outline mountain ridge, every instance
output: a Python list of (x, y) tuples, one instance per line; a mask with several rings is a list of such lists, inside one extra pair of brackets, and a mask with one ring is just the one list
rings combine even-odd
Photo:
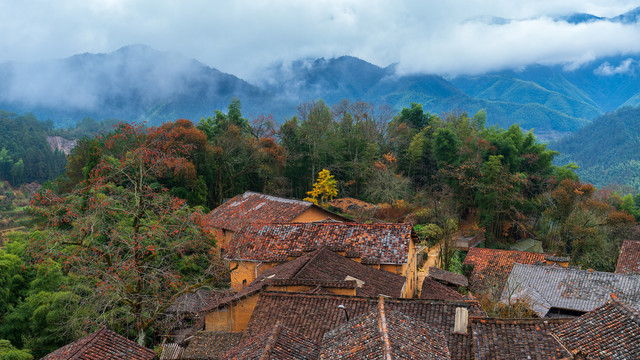
[(79, 54), (63, 59), (54, 59), (31, 64), (9, 63), (0, 64), (0, 109), (16, 112), (31, 112), (42, 118), (52, 119), (58, 126), (68, 126), (87, 116), (99, 119), (120, 118), (129, 121), (149, 121), (152, 125), (181, 118), (189, 118), (196, 121), (201, 117), (211, 116), (216, 109), (225, 109), (233, 97), (240, 98), (245, 114), (272, 113), (279, 120), (295, 115), (298, 104), (319, 99), (331, 104), (347, 99), (354, 101), (360, 100), (377, 104), (388, 103), (398, 111), (414, 102), (423, 104), (426, 111), (434, 113), (487, 110), (488, 125), (496, 124), (505, 128), (516, 122), (526, 130), (533, 129), (538, 134), (550, 134), (549, 139), (581, 128), (596, 117), (625, 105), (640, 103), (640, 82), (637, 75), (640, 68), (640, 55), (618, 56), (600, 59), (573, 70), (568, 70), (559, 65), (553, 66), (534, 65), (518, 70), (506, 70), (472, 76), (461, 76), (449, 79), (436, 74), (397, 75), (393, 64), (386, 67), (381, 67), (352, 56), (298, 60), (289, 64), (279, 64), (265, 71), (265, 80), (251, 83), (175, 52), (155, 50), (145, 45), (131, 45), (106, 54)]

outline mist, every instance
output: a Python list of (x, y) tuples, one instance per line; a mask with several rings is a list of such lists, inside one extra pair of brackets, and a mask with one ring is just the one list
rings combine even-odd
[[(447, 2), (406, 0), (393, 2), (368, 0), (298, 2), (291, 0), (214, 2), (199, 0), (180, 3), (144, 0), (69, 0), (53, 3), (41, 0), (33, 2), (6, 2), (0, 5), (0, 30), (4, 35), (0, 40), (0, 63), (7, 61), (31, 62), (71, 56), (80, 53), (108, 53), (128, 44), (146, 44), (155, 49), (176, 51), (209, 66), (251, 81), (260, 78), (266, 66), (309, 58), (330, 58), (346, 55), (355, 56), (382, 67), (397, 63), (400, 73), (431, 73), (452, 76), (525, 66), (529, 64), (565, 64), (575, 67), (600, 57), (640, 52), (640, 28), (633, 24), (607, 20), (637, 7), (634, 1), (522, 1), (456, 0)], [(604, 20), (579, 24), (565, 22), (562, 18), (575, 13), (590, 13)], [(94, 100), (78, 98), (79, 105), (89, 104)]]

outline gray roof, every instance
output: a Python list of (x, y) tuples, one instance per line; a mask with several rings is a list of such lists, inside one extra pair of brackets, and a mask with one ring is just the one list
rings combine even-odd
[(531, 303), (532, 310), (542, 317), (548, 313), (550, 308), (554, 308), (585, 312), (591, 311), (610, 300), (612, 292), (619, 299), (637, 308), (640, 304), (640, 276), (574, 269), (554, 266), (515, 264), (505, 286), (502, 295), (502, 301), (515, 300), (522, 297)]

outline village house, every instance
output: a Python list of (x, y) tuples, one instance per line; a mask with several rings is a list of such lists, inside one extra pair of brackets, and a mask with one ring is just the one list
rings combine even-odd
[(333, 221), (352, 221), (348, 219), (324, 209), (310, 202), (284, 198), (247, 191), (228, 200), (210, 212), (206, 217), (207, 225), (211, 228), (219, 243), (217, 248), (224, 249), (238, 231), (246, 224), (254, 222), (298, 222), (302, 223), (332, 220)]
[(571, 359), (571, 354), (552, 336), (552, 332), (557, 330), (561, 325), (566, 323), (572, 319), (514, 319), (492, 318), (479, 318), (471, 317), (470, 320), (473, 340), (472, 345), (473, 360), (514, 359)]
[(436, 267), (429, 267), (427, 276), (430, 278), (439, 282), (456, 290), (459, 288), (466, 288), (469, 286), (468, 279), (463, 275), (444, 270)]
[[(244, 334), (242, 339), (267, 332), (278, 323), (311, 340), (322, 344), (325, 334), (353, 320), (375, 313), (382, 300), (385, 313), (399, 312), (413, 319), (423, 326), (427, 326), (442, 334), (445, 338), (451, 359), (471, 359), (471, 333), (468, 324), (468, 316), (485, 316), (477, 301), (462, 300), (458, 301), (439, 301), (433, 300), (353, 297), (329, 294), (312, 294), (269, 292), (263, 292), (256, 306), (254, 313)], [(351, 349), (356, 352), (357, 347)]]
[(223, 357), (225, 352), (239, 344), (242, 335), (241, 333), (221, 332), (200, 332), (190, 338), (188, 344), (180, 356), (175, 359), (188, 360), (217, 359), (227, 359)]
[(557, 266), (519, 264), (515, 264), (508, 278), (502, 294), (501, 300), (506, 303), (512, 303), (520, 299), (524, 300), (530, 308), (534, 312), (540, 317), (579, 316), (604, 304), (611, 298), (611, 294), (632, 306), (640, 306), (640, 275), (629, 275), (587, 270), (582, 270)]
[(103, 327), (93, 333), (63, 347), (43, 357), (42, 360), (67, 360), (71, 359), (86, 360), (96, 360), (100, 359), (111, 360), (123, 359), (138, 360), (151, 360), (157, 357), (154, 351), (141, 346), (134, 342)]
[(446, 338), (439, 329), (406, 315), (399, 311), (389, 310), (385, 305), (385, 298), (380, 298), (376, 309), (370, 313), (359, 316), (325, 333), (320, 346), (320, 359), (420, 359), (447, 360), (451, 358)]
[(392, 297), (406, 297), (405, 277), (389, 272), (369, 267), (344, 257), (331, 251), (324, 245), (323, 247), (267, 270), (251, 283), (236, 292), (209, 304), (200, 315), (205, 318), (205, 331), (228, 331), (237, 332), (245, 330), (261, 292), (266, 291), (304, 292), (375, 297), (381, 295)]
[(448, 300), (452, 301), (463, 300), (466, 298), (458, 292), (443, 284), (429, 277), (425, 277), (422, 282), (420, 294), (420, 299), (431, 300)]
[(625, 240), (621, 248), (615, 272), (622, 274), (640, 274), (640, 241), (633, 241)]
[(626, 303), (616, 300), (614, 295), (612, 300), (582, 316), (561, 325), (551, 333), (571, 354), (573, 359), (592, 359), (596, 360), (615, 359), (640, 359), (640, 311)]
[(411, 297), (415, 294), (417, 277), (416, 243), (418, 239), (410, 224), (365, 224), (325, 222), (321, 223), (253, 223), (245, 225), (234, 237), (228, 248), (226, 255), (230, 268), (234, 269), (231, 275), (231, 287), (237, 288), (247, 285), (267, 270), (302, 255), (304, 252), (324, 245), (341, 255), (371, 267), (388, 271), (406, 277), (405, 296)]
[(462, 266), (470, 266), (472, 269), (469, 275), (469, 281), (471, 290), (477, 293), (497, 294), (499, 296), (514, 264), (534, 264), (540, 262), (545, 262), (546, 254), (540, 253), (482, 248), (475, 248), (470, 248)]
[[(330, 294), (288, 293), (266, 291), (261, 297), (245, 333), (213, 332), (201, 332), (192, 337), (180, 356), (162, 359), (294, 359), (334, 359), (387, 358), (475, 360), (512, 359), (550, 359), (567, 360), (590, 359), (640, 359), (640, 311), (612, 295), (609, 301), (577, 318), (549, 318), (519, 319), (487, 318), (476, 300), (441, 301), (408, 299), (354, 297)], [(426, 278), (448, 290), (446, 286)]]
[(317, 343), (281, 324), (276, 324), (273, 328), (264, 333), (255, 335), (249, 338), (244, 339), (239, 345), (233, 347), (220, 357), (221, 359), (236, 360), (247, 360), (251, 359), (268, 360), (290, 359), (297, 360), (314, 360), (318, 359), (319, 353), (319, 348)]

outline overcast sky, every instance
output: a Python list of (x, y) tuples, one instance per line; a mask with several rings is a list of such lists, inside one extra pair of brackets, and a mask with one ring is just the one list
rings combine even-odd
[[(425, 72), (449, 75), (480, 72), (537, 63), (561, 63), (575, 66), (600, 56), (640, 52), (640, 26), (600, 22), (576, 25), (553, 21), (550, 17), (577, 12), (589, 13), (603, 17), (611, 17), (633, 9), (640, 3), (626, 0), (596, 1), (574, 0), (350, 0), (251, 0), (183, 0), (179, 1), (149, 0), (0, 0), (0, 62), (12, 60), (29, 62), (53, 58), (61, 58), (84, 52), (97, 53), (111, 52), (130, 44), (146, 44), (158, 50), (172, 50), (197, 59), (209, 66), (249, 79), (263, 67), (276, 62), (312, 57), (356, 56), (380, 66), (398, 63), (400, 72)], [(491, 17), (513, 19), (507, 23), (491, 21)]]

